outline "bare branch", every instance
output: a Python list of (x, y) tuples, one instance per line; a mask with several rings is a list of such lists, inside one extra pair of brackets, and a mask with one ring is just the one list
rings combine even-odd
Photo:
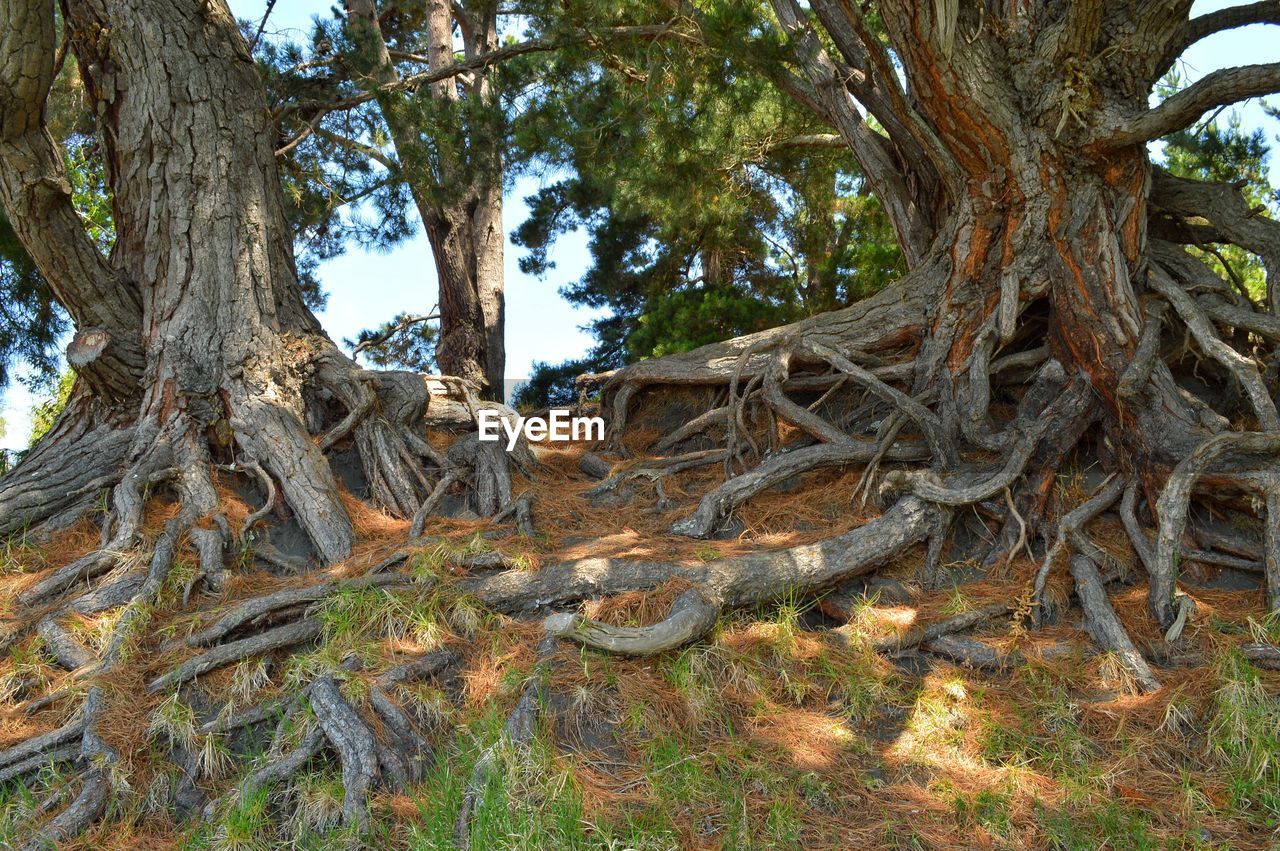
[(1280, 62), (1223, 69), (1210, 73), (1196, 83), (1166, 99), (1163, 103), (1126, 123), (1104, 140), (1105, 145), (1117, 147), (1137, 144), (1156, 139), (1189, 126), (1205, 113), (1213, 108), (1280, 91)]
[(818, 134), (801, 134), (782, 139), (770, 145), (766, 150), (770, 151), (791, 148), (827, 148), (842, 149), (847, 147), (845, 141), (837, 134), (822, 133)]
[[(907, 174), (894, 157), (889, 140), (869, 128), (855, 106), (847, 87), (856, 75), (865, 78), (861, 71), (854, 75), (846, 65), (843, 70), (833, 61), (810, 26), (807, 12), (794, 0), (770, 0), (781, 28), (794, 40), (794, 60), (804, 73), (805, 83), (797, 86), (795, 80), (771, 75), (783, 90), (831, 123), (846, 141), (889, 217), (909, 265), (914, 268), (924, 256), (931, 239), (933, 229), (914, 200)], [(909, 119), (887, 108), (887, 125), (896, 126)], [(904, 142), (913, 143), (909, 134), (902, 133)]]
[(1184, 52), (1195, 43), (1216, 33), (1253, 24), (1280, 24), (1280, 4), (1274, 0), (1261, 0), (1250, 4), (1228, 7), (1196, 17), (1187, 22), (1180, 36), (1168, 53), (1166, 59), (1162, 64), (1162, 71), (1167, 68)]
[[(565, 46), (570, 42), (544, 39), (530, 39), (525, 41), (508, 44), (438, 68), (387, 80), (375, 88), (349, 97), (327, 102), (304, 102), (287, 104), (276, 110), (276, 121), (304, 109), (311, 114), (312, 125), (328, 113), (351, 109), (374, 100), (379, 94), (397, 91), (415, 91), (421, 87), (463, 75), (482, 71), (516, 57), (533, 53), (554, 51)], [(694, 37), (667, 24), (611, 27), (595, 32), (597, 36), (651, 40), (666, 38), (688, 41), (697, 41)], [(389, 57), (407, 61), (426, 62), (428, 57), (413, 54), (388, 52)], [(297, 144), (296, 137), (290, 139), (277, 153), (285, 153)], [(306, 129), (301, 131), (309, 135), (312, 129)]]

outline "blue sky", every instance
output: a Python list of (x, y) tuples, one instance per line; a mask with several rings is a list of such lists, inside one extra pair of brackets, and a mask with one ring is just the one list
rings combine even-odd
[[(384, 253), (354, 250), (321, 266), (320, 276), (330, 298), (320, 318), (329, 334), (337, 341), (385, 321), (398, 312), (425, 312), (437, 303), (435, 274), (430, 247), (421, 234)], [(592, 311), (574, 308), (557, 294), (560, 287), (580, 276), (589, 262), (584, 234), (576, 232), (560, 239), (551, 255), (557, 266), (545, 280), (522, 274), (517, 264), (522, 251), (508, 242), (506, 256), (507, 330), (507, 375), (513, 378), (526, 377), (534, 360), (556, 362), (584, 354), (592, 338), (580, 328), (596, 314)], [(1280, 27), (1253, 26), (1216, 35), (1195, 45), (1183, 59), (1183, 75), (1192, 81), (1211, 71), (1231, 65), (1280, 61)], [(332, 4), (326, 0), (278, 0), (266, 32), (303, 36), (313, 15), (328, 15)], [(32, 395), (17, 381), (3, 396), (0, 413), (8, 425), (0, 447), (21, 448), (27, 443)], [(504, 221), (508, 234), (525, 219), (526, 211), (523, 199), (539, 188), (536, 179), (518, 179), (505, 200)], [(1267, 117), (1255, 100), (1239, 108), (1246, 127), (1263, 126), (1273, 147), (1280, 132), (1280, 124)], [(235, 15), (258, 21), (265, 6), (264, 0), (228, 0)], [(1196, 15), (1240, 3), (1201, 0), (1195, 7)], [(1271, 168), (1272, 185), (1280, 185), (1280, 169)]]

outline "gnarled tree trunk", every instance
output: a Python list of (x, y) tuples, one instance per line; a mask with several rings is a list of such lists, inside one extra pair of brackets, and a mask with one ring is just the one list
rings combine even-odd
[[(1100, 639), (1136, 668), (1145, 665), (1113, 615), (1083, 522), (1115, 503), (1150, 578), (1152, 615), (1176, 634), (1188, 611), (1176, 594), (1176, 565), (1190, 501), (1214, 498), (1229, 510), (1265, 506), (1269, 605), (1280, 602), (1280, 487), (1273, 458), (1280, 447), (1274, 374), (1258, 367), (1280, 335), (1276, 278), (1262, 306), (1241, 295), (1183, 247), (1205, 241), (1233, 243), (1261, 255), (1271, 272), (1280, 255), (1280, 228), (1247, 208), (1235, 188), (1174, 179), (1150, 163), (1143, 143), (1193, 121), (1208, 107), (1280, 88), (1278, 65), (1220, 71), (1150, 110), (1147, 92), (1182, 48), (1216, 29), (1275, 18), (1273, 2), (1188, 21), (1189, 0), (1158, 4), (882, 0), (878, 7), (892, 55), (856, 5), (839, 0), (773, 0), (794, 52), (782, 84), (840, 130), (894, 222), (912, 271), (887, 291), (837, 312), (619, 371), (605, 379), (615, 429), (666, 384), (728, 386), (728, 401), (665, 438), (670, 445), (710, 431), (726, 448), (669, 460), (667, 469), (722, 458), (733, 475), (674, 530), (707, 537), (746, 499), (803, 471), (837, 464), (901, 464), (881, 478), (882, 516), (826, 541), (699, 566), (595, 558), (538, 570), (503, 569), (458, 584), (494, 610), (521, 612), (678, 579), (698, 585), (656, 630), (622, 632), (575, 618), (552, 620), (552, 629), (589, 644), (636, 653), (698, 638), (720, 607), (751, 605), (792, 587), (810, 593), (871, 569), (927, 540), (926, 581), (942, 558), (953, 508), (1003, 498), (1005, 526), (986, 559), (998, 564), (1044, 525), (1048, 490), (1072, 452), (1091, 455), (1115, 478), (1061, 524), (1085, 607)], [(14, 225), (82, 327), (71, 358), (84, 384), (51, 437), (0, 485), (0, 533), (82, 509), (95, 492), (114, 487), (102, 548), (30, 585), (18, 599), (69, 665), (85, 657), (59, 634), (56, 614), (125, 605), (93, 673), (112, 674), (157, 597), (180, 545), (190, 542), (205, 576), (220, 575), (234, 532), (220, 512), (211, 472), (216, 463), (254, 472), (298, 519), (324, 561), (344, 559), (354, 536), (323, 451), (348, 439), (358, 450), (376, 500), (417, 523), (469, 462), (493, 512), (511, 478), (494, 452), (462, 440), (444, 457), (414, 432), (430, 400), (420, 375), (364, 372), (333, 346), (301, 303), (283, 217), (261, 84), (226, 4), (191, 0), (64, 0), (71, 42), (103, 131), (120, 242), (106, 261), (81, 242), (40, 115), (52, 74), (53, 7), (47, 0), (0, 0), (1, 191)], [(422, 743), (381, 688), (448, 663), (430, 654), (376, 678), (366, 706), (354, 707), (325, 672), (288, 703), (308, 698), (320, 724), (292, 750), (247, 777), (242, 790), (290, 776), (327, 742), (343, 767), (345, 820), (366, 826), (365, 796), (376, 778), (394, 786), (410, 779)], [(324, 629), (304, 608), (352, 584), (338, 576), (245, 601), (188, 643), (210, 647), (151, 683), (159, 691), (241, 658), (314, 640)], [(38, 827), (29, 847), (72, 836), (106, 811), (117, 753), (96, 731), (109, 695), (91, 683), (79, 716), (0, 754), (0, 770), (18, 775), (50, 759), (80, 763), (76, 798)], [(149, 487), (168, 486), (181, 506), (156, 539), (148, 564), (71, 600), (71, 589), (114, 568), (138, 541)], [(1164, 321), (1199, 350), (1210, 383), (1187, 379), (1182, 348), (1161, 346)], [(945, 627), (1010, 611), (995, 603)], [(371, 570), (368, 586), (416, 581)], [(419, 467), (424, 458), (441, 471), (434, 485)], [(781, 419), (799, 436), (780, 446)]]
[[(188, 544), (199, 563), (198, 578), (217, 589), (236, 545), (250, 542), (251, 525), (273, 510), (295, 517), (322, 563), (343, 561), (351, 552), (355, 534), (325, 450), (347, 441), (357, 450), (374, 500), (400, 516), (423, 515), (446, 487), (472, 473), (494, 513), (510, 503), (510, 477), (502, 450), (471, 458), (468, 443), (447, 457), (427, 443), (421, 430), (432, 398), (428, 381), (418, 374), (365, 372), (330, 341), (301, 299), (282, 200), (262, 82), (227, 4), (192, 0), (66, 0), (66, 34), (100, 124), (118, 238), (109, 258), (101, 257), (80, 229), (54, 144), (43, 126), (43, 110), (55, 68), (53, 0), (2, 0), (0, 12), (0, 194), (10, 219), (79, 328), (67, 358), (80, 379), (73, 399), (49, 436), (0, 483), (0, 535), (81, 516), (106, 489), (112, 491), (100, 549), (45, 575), (19, 595), (26, 621), (6, 626), (5, 647), (40, 621), (42, 631), (57, 637), (62, 612), (124, 607), (104, 651), (88, 673), (106, 676), (123, 663), (133, 632), (143, 628), (180, 549)], [(96, 733), (108, 697), (97, 683), (90, 685), (81, 715), (53, 738), (39, 737), (0, 756), (24, 768), (52, 741), (55, 759), (82, 762), (80, 791), (67, 807), (36, 830), (31, 848), (72, 836), (101, 815), (110, 797), (109, 767), (121, 756)], [(254, 476), (267, 502), (238, 529), (230, 528), (213, 481), (215, 468)], [(149, 491), (167, 487), (179, 503), (142, 567), (134, 567)], [(372, 737), (338, 696), (327, 733), (347, 762), (346, 737)], [(449, 378), (451, 400), (435, 418), (467, 424), (477, 405), (472, 384)], [(314, 623), (305, 620), (288, 642), (315, 637)], [(84, 593), (83, 582), (118, 569), (111, 580)], [(351, 816), (358, 817), (365, 795), (352, 791)], [(362, 790), (372, 778), (359, 774), (351, 785)]]
[[(1250, 66), (1216, 72), (1151, 110), (1148, 94), (1182, 49), (1216, 30), (1277, 19), (1268, 2), (1189, 21), (1189, 0), (1172, 4), (910, 2), (885, 0), (876, 6), (885, 31), (879, 36), (856, 3), (816, 0), (806, 9), (793, 0), (772, 0), (776, 17), (792, 48), (792, 73), (779, 75), (783, 88), (827, 118), (847, 142), (891, 218), (912, 269), (908, 277), (864, 303), (789, 326), (622, 369), (606, 378), (616, 429), (623, 425), (640, 389), (677, 383), (730, 386), (729, 406), (706, 422), (725, 431), (734, 469), (752, 468), (715, 491), (675, 531), (709, 536), (737, 504), (788, 475), (818, 466), (872, 461), (903, 441), (921, 440), (932, 456), (931, 471), (896, 472), (887, 483), (945, 506), (979, 502), (1011, 491), (1005, 529), (986, 561), (996, 564), (1039, 526), (1055, 474), (1092, 422), (1101, 424), (1109, 470), (1141, 484), (1163, 532), (1178, 536), (1187, 504), (1156, 501), (1175, 467), (1216, 434), (1235, 428), (1264, 436), (1225, 446), (1187, 476), (1204, 475), (1219, 499), (1275, 503), (1274, 459), (1266, 453), (1278, 430), (1274, 375), (1265, 383), (1259, 360), (1279, 337), (1273, 304), (1253, 305), (1183, 248), (1186, 243), (1233, 242), (1261, 255), (1270, 268), (1280, 246), (1280, 226), (1248, 209), (1235, 188), (1173, 178), (1150, 161), (1145, 142), (1186, 126), (1212, 107), (1280, 89), (1280, 65)], [(1199, 349), (1212, 375), (1236, 394), (1184, 378), (1179, 352), (1161, 349), (1163, 306)], [(832, 423), (790, 397), (827, 391), (838, 384), (870, 393), (881, 402)], [(801, 444), (762, 455), (742, 413), (753, 406), (802, 430)], [(1166, 545), (1151, 558), (1151, 611), (1164, 627), (1174, 622), (1175, 556)], [(1217, 326), (1244, 328), (1255, 335), (1244, 350), (1233, 349)], [(1016, 414), (996, 414), (990, 405), (997, 395), (1017, 404)], [(859, 436), (887, 415), (874, 442)], [(872, 131), (858, 104), (884, 129)]]

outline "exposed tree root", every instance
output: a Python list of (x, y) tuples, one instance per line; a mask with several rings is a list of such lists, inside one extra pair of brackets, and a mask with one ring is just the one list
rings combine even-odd
[(1171, 475), (1156, 505), (1159, 524), (1155, 550), (1150, 568), (1151, 575), (1149, 605), (1152, 614), (1162, 627), (1168, 628), (1175, 620), (1174, 599), (1177, 576), (1176, 555), (1180, 548), (1193, 486), (1206, 467), (1227, 452), (1271, 456), (1280, 450), (1280, 433), (1243, 433), (1225, 432), (1208, 439), (1177, 466)]
[[(1012, 606), (1001, 603), (997, 603), (960, 613), (929, 624), (914, 627), (901, 635), (873, 641), (871, 646), (879, 652), (894, 653), (902, 652), (945, 636), (968, 629), (990, 620), (1010, 614), (1013, 610)], [(840, 627), (832, 632), (843, 637), (853, 635), (850, 627)]]
[(1024, 661), (1021, 654), (1016, 651), (1003, 652), (980, 640), (971, 637), (949, 634), (939, 636), (922, 644), (921, 649), (929, 653), (946, 659), (969, 668), (990, 671), (1003, 671), (1019, 665)]
[(1071, 570), (1076, 583), (1076, 591), (1085, 614), (1085, 626), (1099, 646), (1116, 654), (1120, 661), (1132, 675), (1140, 688), (1145, 692), (1158, 691), (1161, 685), (1119, 621), (1108, 599), (1102, 579), (1094, 562), (1084, 554), (1071, 557)]
[(868, 573), (927, 536), (933, 511), (918, 499), (905, 496), (880, 517), (837, 537), (776, 552), (761, 552), (694, 565), (624, 559), (587, 559), (544, 567), (536, 571), (510, 571), (461, 580), (459, 588), (501, 612), (531, 612), (591, 598), (654, 588), (676, 576), (694, 583), (709, 602), (721, 607), (740, 607), (771, 600), (787, 592), (805, 593), (827, 587), (847, 578)]
[(534, 737), (545, 700), (544, 683), (549, 667), (549, 659), (556, 647), (556, 638), (549, 634), (538, 646), (538, 661), (516, 705), (506, 720), (500, 738), (486, 749), (476, 763), (466, 787), (454, 830), (455, 845), (463, 851), (471, 847), (471, 820), (474, 813), (481, 805), (504, 748), (520, 749), (528, 746)]
[(683, 645), (704, 636), (714, 625), (719, 612), (718, 608), (708, 603), (697, 590), (689, 589), (682, 593), (673, 603), (670, 614), (660, 622), (649, 626), (631, 627), (612, 626), (571, 613), (562, 613), (549, 616), (543, 626), (550, 635), (571, 640), (586, 646), (626, 656), (643, 656), (657, 654)]
[(321, 634), (321, 625), (313, 619), (304, 618), (246, 638), (219, 645), (210, 650), (183, 663), (148, 684), (148, 691), (155, 693), (231, 663), (277, 649), (299, 645), (315, 639)]
[[(557, 636), (602, 651), (639, 657), (672, 650), (708, 635), (722, 612), (792, 595), (809, 595), (922, 551), (918, 580), (928, 588), (949, 558), (1006, 571), (1025, 553), (1039, 562), (1030, 600), (1047, 616), (1046, 578), (1066, 557), (1089, 634), (1148, 692), (1161, 685), (1110, 605), (1105, 584), (1117, 577), (1084, 528), (1113, 509), (1150, 580), (1150, 608), (1171, 643), (1193, 619), (1190, 598), (1177, 594), (1179, 558), (1264, 575), (1271, 609), (1280, 605), (1280, 489), (1272, 469), (1279, 446), (1274, 374), (1259, 368), (1262, 352), (1280, 339), (1280, 322), (1175, 244), (1153, 246), (1149, 293), (1113, 311), (1127, 358), (1100, 384), (1093, 353), (1074, 351), (1063, 307), (1045, 298), (1043, 285), (1006, 276), (996, 293), (942, 255), (925, 260), (906, 280), (864, 303), (788, 326), (599, 376), (615, 443), (630, 423), (662, 415), (662, 390), (668, 386), (705, 387), (705, 408), (663, 425), (658, 457), (616, 466), (614, 456), (581, 455), (579, 471), (598, 482), (583, 495), (598, 504), (623, 505), (651, 486), (659, 514), (677, 509), (670, 486), (722, 466), (726, 474), (671, 529), (701, 540), (724, 534), (734, 514), (769, 490), (827, 468), (862, 467), (849, 501), (876, 494), (884, 512), (856, 529), (813, 543), (704, 561), (583, 559), (532, 569), (497, 551), (448, 556), (451, 589), (501, 613), (544, 616), (548, 640), (500, 740), (482, 754), (465, 792), (455, 838), (463, 848), (504, 748), (527, 745), (538, 721), (547, 658)], [(483, 406), (473, 389), (451, 379), (366, 372), (326, 347), (306, 345), (307, 391), (320, 400), (302, 415), (263, 408), (261, 400), (235, 398), (227, 441), (215, 443), (185, 413), (110, 430), (115, 459), (94, 459), (82, 477), (44, 454), (40, 469), (75, 492), (68, 498), (33, 491), (30, 516), (60, 523), (111, 487), (100, 548), (32, 582), (17, 601), (54, 662), (74, 673), (28, 708), (68, 698), (87, 680), (86, 704), (72, 722), (0, 754), (0, 779), (25, 778), (52, 761), (77, 764), (80, 774), (61, 810), (32, 834), (33, 843), (72, 837), (102, 815), (111, 796), (114, 753), (100, 737), (101, 677), (112, 675), (182, 552), (197, 567), (181, 581), (181, 608), (230, 587), (232, 554), (244, 553), (299, 577), (348, 555), (356, 539), (323, 453), (355, 452), (373, 503), (409, 523), (409, 543), (358, 578), (323, 572), (295, 587), (241, 600), (196, 630), (159, 645), (162, 652), (197, 653), (152, 677), (146, 689), (184, 700), (217, 668), (311, 645), (324, 635), (315, 607), (338, 594), (413, 585), (396, 567), (423, 545), (437, 511), (481, 516), (534, 536), (534, 488), (514, 493), (515, 472), (535, 480), (539, 463), (524, 443), (511, 453), (470, 433)], [(402, 685), (437, 676), (458, 659), (445, 650), (403, 663), (351, 690), (343, 681), (361, 674), (353, 656), (294, 695), (203, 717), (197, 731), (208, 736), (278, 724), (268, 757), (205, 813), (271, 785), (284, 785), (316, 760), (335, 760), (343, 776), (342, 820), (358, 833), (369, 827), (369, 796), (376, 787), (403, 791), (423, 776), (434, 742), (396, 696)], [(1025, 615), (1027, 599), (994, 602), (869, 643), (887, 655), (923, 653), (996, 672), (1022, 658), (962, 632), (1000, 618)], [(617, 627), (562, 610), (596, 598), (658, 588), (673, 578), (689, 583), (663, 619), (644, 627)], [(1266, 508), (1260, 540), (1186, 528), (1197, 499), (1235, 514)], [(262, 501), (237, 524), (211, 484), (214, 469), (250, 478)], [(95, 613), (124, 607), (99, 659), (65, 627), (71, 613)], [(1062, 515), (1067, 464), (1100, 468), (1109, 478), (1094, 495)], [(313, 546), (315, 560), (276, 550), (263, 529), (285, 515), (297, 520)], [(146, 517), (148, 497), (163, 490), (177, 509), (157, 535)], [(1257, 242), (1264, 234), (1232, 210), (1212, 225)], [(827, 632), (836, 643), (863, 642), (850, 624)], [(1273, 664), (1274, 648), (1260, 644), (1245, 653), (1260, 665)], [(455, 435), (448, 449), (427, 441), (426, 427)], [(7, 478), (0, 487), (0, 510), (20, 499)], [(537, 502), (538, 522), (551, 527), (557, 505)], [(81, 454), (69, 423), (65, 446)], [(1187, 363), (1202, 375), (1184, 380)]]
[(1069, 544), (1078, 553), (1093, 558), (1100, 556), (1100, 551), (1083, 533), (1082, 528), (1089, 522), (1112, 505), (1120, 496), (1124, 482), (1112, 476), (1095, 495), (1062, 517), (1054, 543), (1047, 553), (1034, 578), (1032, 593), (1032, 602), (1035, 607), (1035, 617), (1038, 623), (1053, 620), (1057, 613), (1049, 610), (1050, 602), (1044, 595), (1045, 584), (1051, 569)]
[(341, 762), (344, 793), (343, 816), (345, 823), (357, 825), (363, 833), (368, 827), (367, 795), (379, 772), (377, 743), (372, 733), (341, 693), (332, 676), (326, 674), (315, 681), (310, 694), (310, 703), (321, 728), (338, 753)]
[(239, 604), (208, 627), (187, 637), (184, 642), (189, 646), (209, 646), (217, 643), (233, 632), (245, 626), (254, 624), (272, 613), (307, 605), (344, 590), (413, 584), (413, 580), (407, 576), (372, 571), (373, 575), (344, 580), (334, 580), (300, 588), (287, 589), (247, 600)]

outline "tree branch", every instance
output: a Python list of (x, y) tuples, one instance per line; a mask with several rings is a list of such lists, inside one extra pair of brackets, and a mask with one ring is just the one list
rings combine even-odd
[(1167, 55), (1167, 60), (1162, 65), (1162, 69), (1166, 69), (1184, 52), (1195, 43), (1216, 33), (1253, 24), (1280, 24), (1280, 4), (1274, 0), (1261, 0), (1250, 4), (1229, 7), (1195, 17), (1186, 23), (1178, 40)]
[(1122, 126), (1102, 142), (1110, 147), (1121, 147), (1153, 140), (1189, 126), (1206, 112), (1216, 107), (1280, 91), (1280, 62), (1223, 69), (1209, 74), (1196, 83), (1170, 97), (1158, 106), (1139, 115)]
[[(348, 110), (372, 101), (380, 94), (398, 91), (410, 91), (462, 75), (483, 70), (513, 58), (532, 53), (554, 51), (567, 45), (567, 40), (531, 39), (506, 45), (442, 67), (383, 81), (375, 88), (349, 97), (327, 102), (303, 102), (287, 104), (277, 109), (275, 117), (277, 121), (304, 109), (314, 110), (313, 122), (332, 112)], [(687, 41), (697, 41), (694, 37), (665, 24), (611, 27), (597, 32), (597, 35), (621, 38), (656, 39), (669, 37)], [(388, 52), (388, 57), (424, 63), (428, 57), (413, 54)], [(294, 136), (279, 151), (286, 152), (297, 144)], [(309, 135), (312, 129), (303, 129), (302, 133)]]
[(317, 126), (314, 130), (316, 134), (342, 147), (365, 156), (379, 163), (390, 172), (395, 172), (399, 170), (399, 164), (391, 157), (374, 147)]
[[(794, 41), (794, 60), (804, 73), (806, 85), (789, 87), (786, 77), (778, 81), (776, 73), (771, 75), (782, 89), (832, 124), (846, 141), (890, 220), (909, 266), (914, 267), (921, 261), (931, 241), (933, 228), (915, 202), (907, 175), (890, 150), (890, 141), (869, 128), (857, 110), (846, 86), (850, 75), (842, 72), (828, 54), (810, 26), (807, 12), (794, 0), (770, 0), (781, 29)], [(904, 142), (914, 142), (909, 136)]]
[(91, 334), (84, 351), (92, 351), (93, 358), (76, 368), (98, 395), (119, 400), (134, 399), (144, 363), (140, 334), (142, 322), (141, 297), (136, 285), (109, 264), (89, 238), (74, 207), (63, 157), (44, 125), (44, 108), (54, 77), (56, 54), (53, 4), (35, 0), (0, 0), (0, 79), (0, 197), (11, 224), (60, 303), (68, 310), (81, 334)]
[(354, 358), (367, 350), (381, 345), (397, 334), (419, 323), (441, 318), (437, 311), (426, 315), (416, 315), (407, 317), (403, 320), (384, 332), (361, 342), (353, 348), (352, 355)]

